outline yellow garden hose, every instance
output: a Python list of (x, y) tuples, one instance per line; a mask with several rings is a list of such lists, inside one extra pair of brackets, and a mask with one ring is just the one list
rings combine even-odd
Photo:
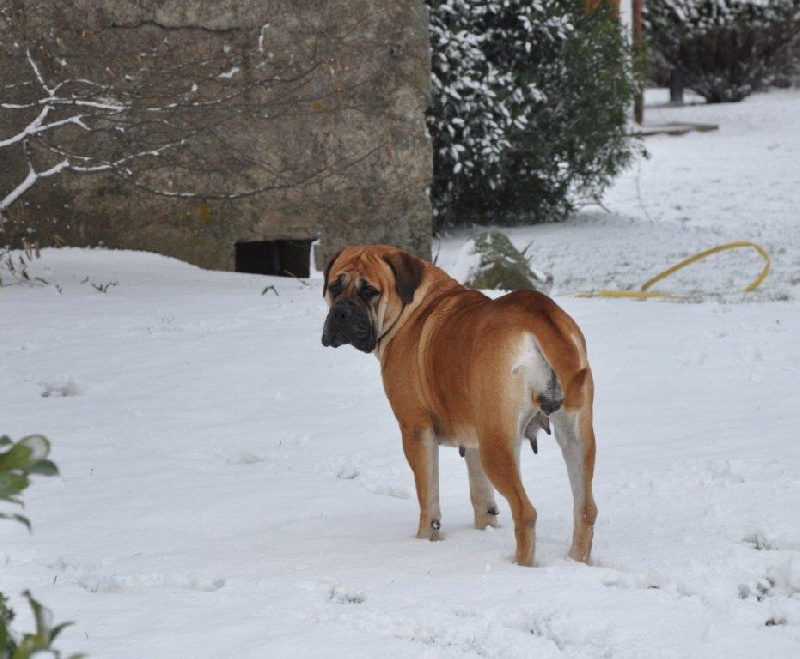
[(601, 290), (587, 291), (574, 294), (579, 297), (599, 297), (645, 299), (653, 298), (679, 299), (686, 296), (663, 293), (648, 290), (656, 283), (668, 277), (678, 271), (692, 264), (709, 256), (723, 251), (741, 248), (753, 248), (763, 257), (765, 264), (761, 272), (743, 291), (751, 292), (758, 288), (768, 275), (771, 265), (771, 259), (768, 253), (761, 245), (748, 241), (736, 241), (717, 246), (708, 250), (698, 253), (670, 267), (644, 283), (639, 291)]

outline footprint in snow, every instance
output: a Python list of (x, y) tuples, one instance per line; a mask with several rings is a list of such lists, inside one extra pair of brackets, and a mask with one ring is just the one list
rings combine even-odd
[(407, 488), (389, 483), (377, 482), (373, 482), (366, 485), (368, 491), (376, 495), (387, 496), (400, 499), (411, 499), (411, 493)]
[(336, 474), (336, 478), (344, 480), (354, 480), (360, 476), (360, 472), (354, 465), (347, 463), (343, 463), (340, 467)]
[(41, 381), (37, 384), (42, 388), (41, 396), (45, 398), (52, 397), (66, 397), (79, 396), (86, 392), (87, 387), (70, 376), (57, 376), (50, 379)]
[(366, 599), (363, 591), (357, 590), (338, 584), (330, 587), (327, 594), (330, 601), (341, 604), (360, 604), (365, 603)]
[(400, 499), (407, 499), (411, 498), (411, 493), (408, 488), (388, 482), (384, 480), (378, 480), (376, 476), (362, 474), (355, 466), (350, 463), (343, 463), (335, 473), (336, 478), (342, 480), (359, 480), (369, 492), (376, 495), (387, 496)]
[(111, 575), (89, 574), (84, 575), (77, 580), (79, 586), (92, 593), (106, 593), (119, 594), (150, 590), (161, 588), (170, 588), (183, 589), (201, 592), (215, 592), (225, 586), (225, 579), (204, 577), (199, 575), (169, 575), (161, 573), (145, 573), (132, 575)]
[(226, 464), (231, 465), (250, 465), (263, 462), (264, 458), (252, 453), (244, 452), (236, 456), (232, 456), (225, 459)]

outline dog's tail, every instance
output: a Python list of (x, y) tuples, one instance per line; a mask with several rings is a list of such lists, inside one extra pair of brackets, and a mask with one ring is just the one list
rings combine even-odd
[[(524, 372), (532, 405), (548, 417), (560, 409), (565, 401), (565, 392), (560, 377), (543, 352), (536, 338), (532, 333), (527, 333), (520, 357), (512, 369), (513, 374)], [(583, 381), (579, 374), (570, 381), (568, 393), (576, 386), (580, 388)]]
[(590, 385), (591, 372), (588, 365), (576, 372), (569, 380), (564, 389), (558, 375), (542, 354), (542, 359), (549, 370), (549, 375), (546, 386), (534, 387), (531, 391), (532, 402), (546, 415), (550, 415), (559, 410), (565, 403), (571, 407), (582, 407), (588, 391), (590, 396), (591, 389), (586, 387)]
[(560, 380), (557, 374), (553, 368), (542, 354), (542, 359), (547, 365), (549, 372), (547, 383), (543, 390), (531, 392), (533, 401), (541, 410), (544, 414), (549, 416), (560, 409), (564, 401), (564, 397)]
[(541, 410), (546, 416), (558, 411), (563, 403), (564, 396), (560, 378), (542, 351), (536, 338), (533, 334), (527, 334), (523, 357), (518, 367), (526, 372), (528, 385), (533, 405)]

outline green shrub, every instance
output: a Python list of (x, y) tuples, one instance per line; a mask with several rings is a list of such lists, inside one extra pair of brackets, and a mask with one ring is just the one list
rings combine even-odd
[(462, 249), (461, 257), (474, 259), (474, 263), (467, 273), (464, 285), (470, 288), (481, 290), (537, 290), (547, 294), (552, 286), (552, 276), (531, 268), (525, 252), (518, 251), (506, 235), (497, 231), (487, 231), (472, 238)]
[(612, 179), (630, 161), (635, 146), (625, 127), (636, 89), (631, 55), (610, 2), (588, 12), (584, 0), (548, 0), (535, 4), (524, 0), (430, 0), (433, 94), (427, 120), (434, 147), (434, 179), (431, 191), (436, 229), (447, 225), (501, 223), (510, 224), (560, 220), (579, 203), (597, 198)]
[[(54, 476), (58, 474), (57, 466), (48, 459), (51, 443), (42, 435), (30, 435), (14, 443), (8, 436), (0, 436), (0, 501), (22, 506), (21, 494), (30, 484), (30, 475)], [(0, 659), (31, 659), (39, 653), (47, 653), (58, 659), (62, 654), (51, 646), (63, 629), (72, 623), (64, 623), (52, 626), (50, 612), (27, 591), (22, 594), (27, 599), (35, 620), (35, 632), (23, 634), (20, 640), (10, 627), (15, 614), (7, 605), (7, 597), (0, 591)], [(30, 523), (27, 517), (20, 514), (0, 513), (0, 519), (9, 519), (23, 524), (30, 530)], [(79, 659), (84, 655), (71, 655), (69, 659)]]
[(741, 101), (755, 90), (768, 86), (777, 78), (786, 77), (790, 61), (787, 50), (800, 34), (800, 0), (765, 0), (757, 2), (750, 0), (650, 0), (643, 6), (646, 31), (655, 77), (663, 78), (674, 71), (681, 77), (685, 86), (712, 103)]
[[(53, 627), (51, 623), (52, 614), (26, 591), (22, 594), (28, 601), (34, 616), (36, 628), (35, 632), (23, 634), (22, 639), (18, 641), (8, 626), (14, 616), (13, 611), (7, 607), (5, 596), (0, 592), (0, 659), (30, 659), (41, 656), (37, 653), (47, 653), (56, 659), (60, 659), (61, 653), (51, 646), (62, 631), (72, 623), (63, 623)], [(86, 655), (74, 654), (67, 659), (81, 659)]]
[[(49, 441), (41, 435), (29, 435), (15, 443), (7, 436), (0, 437), (0, 502), (9, 502), (21, 507), (23, 505), (19, 495), (30, 485), (29, 477), (34, 474), (46, 476), (53, 476), (59, 473), (54, 463), (47, 459), (50, 449)], [(30, 522), (26, 517), (20, 514), (0, 513), (0, 519), (11, 519), (21, 523), (30, 529)]]

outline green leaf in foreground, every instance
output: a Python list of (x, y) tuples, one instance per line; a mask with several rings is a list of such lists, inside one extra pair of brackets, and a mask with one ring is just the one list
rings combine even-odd
[[(55, 464), (48, 459), (50, 451), (50, 443), (43, 435), (29, 435), (15, 442), (7, 436), (0, 437), (0, 501), (22, 506), (19, 496), (30, 484), (30, 475), (49, 476), (55, 476), (59, 473)], [(30, 522), (25, 516), (15, 514), (0, 513), (0, 519), (7, 519), (16, 521), (23, 524), (30, 530)]]

